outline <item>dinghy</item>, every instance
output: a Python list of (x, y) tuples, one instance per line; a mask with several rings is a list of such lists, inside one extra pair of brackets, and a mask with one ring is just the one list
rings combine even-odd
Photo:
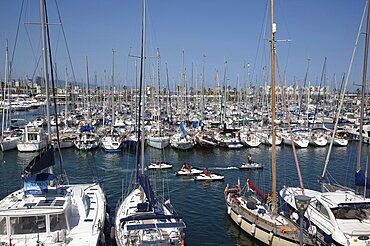
[(249, 163), (250, 162), (248, 162), (241, 163), (241, 166), (239, 166), (239, 169), (262, 169), (263, 167), (263, 165), (259, 163), (255, 162)]
[(157, 160), (156, 162), (152, 162), (148, 167), (148, 169), (152, 170), (163, 169), (170, 169), (174, 166), (173, 165), (167, 162)]
[(202, 173), (195, 177), (194, 176), (194, 180), (199, 181), (219, 181), (224, 179), (224, 176), (218, 173), (212, 173), (205, 168)]
[(178, 176), (183, 176), (188, 175), (186, 176), (194, 175), (198, 175), (204, 172), (199, 168), (195, 167), (190, 167), (188, 168), (182, 168), (175, 174)]

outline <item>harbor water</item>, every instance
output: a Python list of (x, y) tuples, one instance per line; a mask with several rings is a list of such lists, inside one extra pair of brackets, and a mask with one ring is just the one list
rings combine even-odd
[[(173, 170), (164, 171), (147, 171), (152, 179), (155, 190), (173, 205), (176, 210), (184, 219), (187, 226), (186, 233), (186, 239), (187, 245), (259, 245), (259, 243), (251, 239), (232, 222), (227, 215), (223, 192), (226, 184), (235, 185), (239, 177), (242, 187), (248, 178), (252, 179), (257, 185), (267, 193), (271, 191), (271, 147), (261, 145), (257, 148), (244, 148), (237, 150), (231, 150), (219, 148), (209, 149), (196, 148), (189, 151), (179, 151), (169, 148), (158, 150), (149, 147), (145, 147), (145, 164), (153, 160), (160, 159), (174, 164)], [(111, 154), (105, 153), (102, 149), (86, 152), (71, 148), (61, 151), (65, 170), (70, 183), (100, 182), (105, 192), (112, 216), (118, 200), (128, 190), (128, 186), (134, 176), (132, 171), (135, 170), (135, 149), (123, 149), (118, 153)], [(0, 152), (0, 199), (10, 192), (20, 188), (23, 184), (20, 175), (21, 171), (37, 153), (20, 153), (15, 150), (4, 153)], [(333, 147), (327, 175), (336, 180), (341, 184), (353, 187), (356, 167), (357, 142), (350, 142), (347, 147)], [(309, 147), (304, 149), (298, 149), (297, 153), (305, 188), (321, 189), (317, 181), (323, 170), (328, 147), (320, 148)], [(277, 146), (277, 189), (280, 190), (284, 186), (298, 186), (298, 177), (291, 146)], [(190, 177), (179, 177), (174, 174), (185, 162), (200, 168), (208, 167), (211, 172), (217, 172), (225, 175), (225, 180), (221, 182), (207, 182), (195, 181)], [(241, 170), (237, 168), (241, 162), (245, 161), (249, 153), (253, 155), (253, 160), (264, 165), (263, 170)], [(363, 169), (365, 169), (369, 150), (369, 146), (365, 145), (363, 149)], [(59, 174), (60, 168), (58, 160), (54, 171)]]

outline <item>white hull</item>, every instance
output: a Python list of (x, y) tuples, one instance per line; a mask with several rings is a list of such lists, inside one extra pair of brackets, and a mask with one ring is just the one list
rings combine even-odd
[(203, 169), (202, 171), (201, 169), (192, 167), (191, 170), (186, 169), (182, 169), (177, 172), (176, 175), (179, 176), (184, 176), (197, 175), (203, 173)]
[(263, 167), (263, 165), (259, 163), (253, 162), (254, 163), (249, 164), (251, 163), (242, 163), (241, 167), (240, 165), (239, 168), (240, 169), (262, 169)]
[(122, 146), (122, 142), (120, 138), (118, 137), (107, 136), (103, 138), (102, 137), (101, 144), (102, 148), (107, 152), (117, 152), (121, 150)]
[[(0, 235), (0, 244), (8, 244), (10, 237), (13, 245), (36, 245), (38, 240), (44, 245), (56, 245), (85, 246), (98, 245), (100, 240), (104, 241), (103, 227), (105, 222), (106, 214), (106, 203), (104, 194), (101, 188), (98, 184), (77, 184), (54, 187), (48, 186), (49, 193), (47, 197), (51, 204), (40, 205), (46, 201), (44, 196), (36, 196), (30, 195), (24, 196), (24, 190), (22, 189), (10, 194), (0, 202), (0, 219), (5, 217), (8, 227), (7, 235)], [(37, 225), (35, 228), (30, 222), (30, 218), (35, 220), (37, 215)], [(18, 216), (18, 222), (11, 221), (11, 217)], [(4, 207), (12, 207), (12, 210), (4, 209)], [(14, 197), (19, 197), (15, 202)], [(13, 232), (18, 230), (18, 234)], [(59, 218), (58, 222), (55, 221)]]
[[(131, 192), (119, 205), (116, 210), (115, 227), (115, 238), (118, 246), (150, 245), (171, 245), (180, 246), (182, 242), (182, 228), (186, 227), (183, 222), (173, 218), (171, 218), (172, 213), (163, 205), (163, 210), (164, 216), (168, 216), (168, 218), (160, 220), (156, 218), (155, 214), (150, 209), (142, 211), (138, 210), (138, 205), (143, 204), (146, 200), (145, 194), (141, 188), (142, 187), (137, 187), (131, 191)], [(145, 223), (149, 228), (151, 225), (156, 226), (155, 230), (148, 230), (141, 227)], [(144, 219), (132, 220), (128, 219), (136, 216), (140, 216)], [(168, 224), (168, 227), (159, 227), (163, 223)], [(127, 219), (127, 222), (121, 222), (121, 219)], [(145, 216), (152, 217), (152, 219), (145, 219)], [(131, 227), (136, 227), (136, 229), (129, 228)], [(178, 227), (175, 227), (175, 223)]]
[(224, 179), (224, 176), (220, 174), (212, 173), (209, 175), (207, 175), (203, 173), (201, 174), (200, 175), (195, 177), (194, 180), (199, 181), (220, 181)]
[(148, 146), (158, 149), (163, 149), (169, 146), (169, 137), (156, 137), (150, 136), (152, 137), (148, 137), (147, 142)]
[(47, 143), (46, 139), (45, 141), (27, 142), (20, 141), (17, 143), (17, 147), (18, 151), (23, 152), (32, 152), (39, 151), (44, 148), (46, 147)]
[(170, 169), (174, 166), (171, 164), (163, 162), (158, 162), (160, 163), (151, 163), (148, 167), (148, 169), (153, 169), (151, 170), (160, 169)]
[(307, 139), (299, 138), (294, 138), (294, 135), (293, 137), (293, 141), (292, 141), (290, 137), (285, 137), (284, 140), (284, 144), (286, 144), (292, 146), (293, 142), (294, 143), (295, 147), (303, 148), (307, 148), (309, 144), (309, 141)]
[(1, 148), (2, 152), (14, 149), (18, 148), (17, 147), (17, 143), (23, 138), (21, 137), (5, 137), (0, 144)]

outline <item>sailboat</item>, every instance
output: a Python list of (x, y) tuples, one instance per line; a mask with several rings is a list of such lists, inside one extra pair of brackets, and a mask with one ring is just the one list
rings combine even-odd
[[(2, 126), (0, 140), (0, 145), (1, 149), (3, 152), (9, 150), (16, 149), (17, 147), (17, 143), (22, 139), (23, 135), (23, 130), (18, 128), (14, 129), (13, 130), (10, 121), (11, 123), (11, 114), (10, 91), (10, 86), (8, 85), (9, 71), (8, 48), (8, 41), (6, 45), (5, 64), (5, 82), (4, 84), (9, 88), (4, 88), (3, 92), (4, 90), (3, 96), (4, 102), (2, 110)], [(6, 92), (8, 89), (8, 96), (7, 94), (8, 101), (8, 105), (5, 104)]]
[(140, 82), (140, 91), (138, 115), (137, 139), (142, 141), (137, 141), (136, 154), (136, 184), (128, 195), (122, 198), (117, 205), (115, 223), (115, 228), (114, 232), (117, 245), (121, 246), (140, 245), (185, 245), (183, 230), (186, 226), (181, 217), (173, 213), (169, 202), (161, 203), (157, 198), (153, 190), (148, 176), (144, 174), (144, 131), (141, 118), (143, 117), (144, 109), (144, 88), (145, 48), (145, 27), (146, 5), (146, 0), (143, 1), (142, 24), (141, 55)]
[[(366, 172), (361, 169), (361, 140), (358, 144), (357, 169), (355, 177), (356, 191), (348, 187), (337, 184), (327, 183), (323, 182), (330, 156), (330, 151), (334, 141), (335, 132), (338, 124), (339, 115), (338, 113), (336, 120), (334, 129), (325, 164), (323, 173), (320, 180), (322, 186), (323, 192), (307, 189), (304, 190), (305, 195), (311, 197), (310, 203), (304, 216), (305, 220), (310, 222), (309, 232), (315, 237), (322, 238), (325, 243), (332, 245), (369, 245), (370, 239), (370, 198), (365, 198), (366, 189), (370, 184)], [(295, 187), (284, 187), (280, 192), (281, 196), (288, 205), (290, 212), (297, 210), (294, 201), (297, 195), (302, 195), (302, 190)], [(363, 73), (363, 86), (366, 82), (366, 77), (368, 53), (368, 49), (370, 25), (370, 20), (369, 1), (367, 0), (363, 14), (363, 19), (367, 9), (367, 19)], [(360, 127), (363, 122), (363, 112), (364, 100), (361, 101), (361, 114)], [(364, 196), (359, 194), (360, 187), (364, 187)], [(341, 103), (338, 110), (340, 112), (344, 96), (343, 92)], [(357, 41), (360, 33), (360, 28), (358, 34)]]
[(112, 110), (112, 119), (111, 128), (109, 132), (106, 136), (101, 139), (101, 144), (104, 150), (111, 153), (118, 152), (121, 150), (122, 146), (123, 140), (119, 134), (114, 127), (115, 119), (115, 112), (114, 91), (114, 55), (115, 51), (113, 49), (112, 52), (112, 86), (111, 90), (112, 96), (111, 101), (112, 99), (112, 106), (111, 104)]
[[(8, 195), (0, 201), (0, 245), (96, 245), (104, 243), (103, 224), (104, 226), (106, 215), (106, 202), (104, 194), (99, 184), (95, 183), (85, 184), (63, 185), (64, 175), (62, 175), (58, 178), (53, 173), (53, 167), (55, 164), (54, 155), (54, 151), (50, 144), (50, 134), (48, 145), (40, 154), (36, 156), (22, 172), (22, 178), (24, 182), (24, 187)], [(45, 0), (40, 0), (40, 4), (43, 44), (43, 53), (44, 69), (46, 85), (46, 94), (48, 102), (50, 98), (48, 90), (48, 66), (46, 51), (46, 28), (47, 18), (45, 18), (47, 9)], [(47, 103), (48, 118), (50, 118), (49, 102)], [(40, 172), (48, 168), (49, 172)], [(64, 173), (61, 164), (61, 173)], [(51, 74), (53, 74), (51, 66)], [(48, 127), (50, 130), (50, 122)]]
[[(234, 222), (244, 231), (257, 240), (267, 245), (282, 245), (286, 246), (299, 244), (299, 235), (297, 225), (288, 218), (278, 213), (277, 208), (276, 179), (276, 154), (275, 113), (275, 105), (276, 101), (275, 92), (275, 39), (276, 25), (274, 22), (274, 1), (271, 0), (271, 89), (272, 104), (271, 108), (272, 140), (272, 191), (270, 195), (263, 193), (251, 180), (247, 180), (246, 188), (249, 188), (242, 191), (239, 178), (237, 185), (231, 188), (227, 185), (224, 191), (224, 196), (226, 201), (227, 213)], [(305, 236), (303, 244), (308, 245), (315, 243)]]

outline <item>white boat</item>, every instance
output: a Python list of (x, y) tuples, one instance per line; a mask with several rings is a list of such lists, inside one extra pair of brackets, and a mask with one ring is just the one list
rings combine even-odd
[(239, 142), (232, 142), (230, 143), (226, 146), (230, 149), (239, 149), (244, 147), (244, 145)]
[(171, 147), (180, 150), (187, 150), (192, 149), (195, 145), (195, 143), (193, 139), (188, 135), (184, 135), (180, 133), (176, 133), (178, 134), (174, 134), (170, 139), (170, 143)]
[(106, 136), (101, 139), (101, 145), (104, 150), (109, 153), (117, 152), (121, 151), (122, 145), (123, 142), (121, 137), (119, 136), (114, 136), (108, 135), (110, 136)]
[(191, 167), (187, 168), (182, 168), (177, 172), (176, 173), (177, 176), (185, 176), (198, 175), (204, 172), (203, 171), (203, 170), (199, 168), (195, 167)]
[(335, 137), (333, 141), (333, 145), (340, 147), (344, 147), (348, 145), (348, 139), (339, 137)]
[(323, 147), (327, 145), (328, 141), (326, 137), (322, 134), (314, 130), (313, 130), (309, 136), (309, 144), (315, 147)]
[(161, 161), (157, 160), (159, 161), (153, 162), (149, 165), (148, 166), (147, 168), (150, 169), (170, 169), (174, 166), (173, 165), (167, 162)]
[(136, 164), (136, 183), (130, 188), (133, 189), (120, 199), (117, 205), (114, 222), (115, 226), (114, 233), (116, 244), (120, 246), (149, 245), (174, 245), (176, 246), (185, 245), (183, 230), (186, 226), (181, 217), (174, 213), (174, 211), (169, 200), (163, 203), (160, 202), (161, 199), (157, 199), (155, 194), (151, 187), (151, 183), (148, 176), (144, 174), (144, 151), (139, 151), (144, 149), (145, 132), (141, 122), (144, 111), (144, 81), (145, 55), (144, 51), (145, 33), (146, 0), (143, 0), (142, 24), (141, 63), (140, 86), (138, 104), (140, 107), (138, 117), (138, 125), (137, 138), (141, 145), (135, 150), (141, 152), (140, 156), (137, 152)]
[(244, 133), (240, 135), (241, 143), (248, 147), (258, 147), (261, 143), (261, 142), (260, 138), (253, 133), (248, 132), (250, 133)]
[(293, 132), (292, 137), (293, 138), (292, 140), (289, 134), (290, 133), (285, 133), (284, 135), (283, 133), (284, 144), (290, 145), (291, 147), (294, 143), (295, 147), (303, 148), (307, 148), (309, 144), (309, 140), (303, 136), (299, 134), (294, 134)]
[[(76, 133), (70, 132), (66, 132), (62, 131), (59, 135), (59, 147), (62, 149), (69, 148), (74, 146), (74, 141), (78, 138), (78, 134)], [(56, 135), (55, 134), (52, 138), (52, 144), (54, 148), (58, 148), (58, 140)]]
[(0, 142), (0, 145), (2, 152), (14, 149), (18, 148), (17, 147), (18, 142), (22, 140), (24, 131), (21, 129), (14, 129), (16, 130), (6, 131), (5, 130), (3, 137)]
[(21, 140), (17, 143), (17, 147), (18, 151), (23, 152), (30, 152), (39, 151), (44, 148), (46, 147), (48, 139), (47, 135), (42, 128), (36, 126), (31, 123), (30, 123), (25, 126), (25, 128), (22, 140)]
[[(305, 195), (311, 198), (310, 204), (304, 215), (306, 220), (309, 218), (311, 226), (307, 230), (311, 233), (313, 237), (325, 238), (327, 243), (333, 245), (341, 245), (345, 246), (356, 245), (368, 245), (370, 237), (370, 221), (369, 217), (370, 213), (370, 199), (356, 194), (352, 192), (348, 191), (324, 192), (324, 193), (308, 189), (304, 189), (304, 195)], [(303, 194), (300, 188), (286, 187), (280, 191), (280, 195), (289, 206), (291, 212), (296, 211), (295, 196)]]
[(167, 136), (148, 136), (147, 140), (147, 144), (151, 147), (158, 149), (163, 149), (170, 145), (169, 144), (170, 138)]
[(239, 169), (262, 169), (263, 167), (263, 165), (259, 163), (254, 162), (250, 163), (249, 162), (246, 162), (242, 163), (239, 167)]
[(99, 143), (100, 139), (98, 135), (91, 130), (94, 129), (90, 126), (86, 126), (81, 128), (80, 127), (80, 132), (78, 137), (74, 142), (75, 147), (80, 150), (91, 150), (99, 147)]
[(202, 172), (202, 173), (197, 176), (194, 177), (194, 180), (199, 181), (220, 181), (224, 179), (224, 176), (222, 174), (216, 173), (212, 173), (208, 171), (207, 173)]
[(103, 232), (103, 228), (105, 221), (105, 209), (106, 203), (104, 194), (101, 188), (98, 184), (80, 184), (76, 185), (46, 186), (48, 193), (43, 195), (26, 193), (26, 189), (23, 188), (10, 194), (0, 201), (0, 223), (2, 230), (0, 230), (0, 244), (6, 245), (11, 241), (12, 245), (37, 245), (39, 241), (44, 245), (96, 245), (105, 241)]
[[(270, 146), (272, 145), (272, 135), (267, 133), (263, 133), (265, 132), (261, 133), (257, 133), (257, 135), (258, 135), (260, 139), (262, 144)], [(282, 140), (281, 136), (276, 136), (275, 141), (275, 146), (281, 145), (282, 141)]]
[[(63, 185), (64, 170), (61, 170), (62, 175), (59, 179), (51, 173), (55, 163), (53, 148), (49, 146), (36, 156), (22, 172), (22, 178), (24, 182), (23, 188), (10, 194), (0, 201), (0, 245), (70, 245), (83, 246), (100, 245), (105, 243), (103, 231), (106, 215), (106, 202), (104, 194), (100, 186), (95, 183), (87, 184)], [(48, 75), (46, 50), (45, 19), (44, 11), (46, 6), (44, 0), (40, 1), (41, 19), (41, 24), (43, 36), (43, 50), (45, 81), (48, 81)], [(41, 140), (40, 133), (40, 129), (33, 125), (27, 125), (25, 132), (28, 140)], [(50, 173), (39, 173), (45, 169), (49, 169)], [(47, 82), (45, 91), (49, 91)], [(49, 98), (47, 98), (48, 104), (49, 106)]]

